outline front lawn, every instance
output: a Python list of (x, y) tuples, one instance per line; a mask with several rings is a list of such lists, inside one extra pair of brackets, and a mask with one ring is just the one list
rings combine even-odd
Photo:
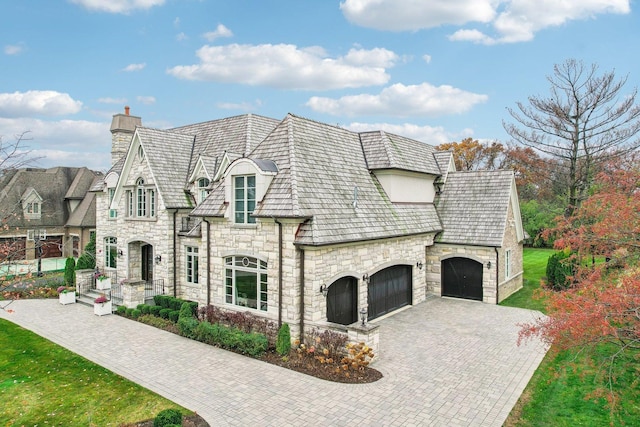
[[(508, 427), (575, 426), (637, 425), (640, 418), (640, 387), (638, 383), (639, 372), (637, 367), (637, 361), (628, 356), (627, 361), (629, 368), (618, 376), (613, 385), (614, 389), (621, 393), (621, 398), (612, 412), (604, 397), (595, 397), (591, 396), (603, 382), (603, 378), (596, 378), (582, 353), (575, 351), (556, 352), (552, 349), (546, 356), (534, 374), (519, 400), (510, 414), (504, 425)], [(540, 287), (540, 278), (544, 276), (548, 258), (554, 250), (525, 248), (523, 261), (524, 267), (524, 288), (500, 304), (511, 306), (539, 310), (544, 312), (544, 301), (532, 299), (533, 291)], [(609, 355), (612, 349), (601, 345), (595, 350)]]
[(179, 409), (185, 416), (189, 411), (162, 397), (31, 332), (0, 318), (0, 402), (0, 426), (115, 426), (153, 418), (162, 410), (170, 408)]

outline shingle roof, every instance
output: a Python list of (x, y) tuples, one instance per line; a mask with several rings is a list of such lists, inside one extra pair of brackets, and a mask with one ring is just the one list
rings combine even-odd
[[(255, 215), (259, 217), (292, 217), (307, 219), (297, 235), (296, 243), (307, 245), (323, 245), (344, 242), (367, 240), (439, 231), (441, 227), (433, 204), (395, 206), (390, 202), (378, 182), (368, 169), (358, 134), (344, 129), (295, 116), (290, 114), (280, 124), (248, 157), (254, 159), (270, 159), (277, 165), (278, 171), (260, 205), (256, 208)], [(224, 213), (224, 193), (221, 184), (193, 214), (220, 215)]]
[(439, 175), (440, 170), (434, 156), (435, 150), (433, 146), (401, 136), (382, 131), (373, 131), (360, 133), (360, 138), (367, 162), (368, 168), (372, 170), (381, 169), (391, 169), (389, 168)]
[(513, 171), (507, 170), (500, 171), (474, 171), (450, 172), (442, 193), (437, 204), (437, 208), (444, 230), (437, 238), (436, 242), (469, 245), (498, 247), (502, 245), (506, 225), (509, 202), (511, 202), (512, 188), (515, 184)]

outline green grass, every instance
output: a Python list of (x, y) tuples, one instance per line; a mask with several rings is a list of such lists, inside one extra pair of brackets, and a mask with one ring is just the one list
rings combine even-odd
[(540, 279), (545, 276), (547, 263), (548, 259), (555, 251), (551, 249), (531, 248), (525, 248), (523, 255), (523, 267), (524, 271), (523, 278), (523, 288), (500, 303), (501, 305), (531, 309), (545, 312), (544, 301), (534, 298), (533, 294), (535, 290), (540, 288)]
[[(604, 382), (603, 377), (596, 377), (588, 362), (585, 354), (572, 351), (556, 352), (552, 350), (547, 354), (530, 381), (506, 422), (505, 426), (513, 427), (576, 426), (638, 425), (640, 418), (640, 385), (638, 381), (640, 372), (637, 367), (637, 361), (632, 354), (625, 356), (627, 369), (618, 372), (613, 388), (620, 393), (620, 401), (612, 412), (604, 398), (590, 397)], [(533, 299), (532, 294), (535, 289), (539, 288), (540, 278), (545, 275), (546, 261), (554, 250), (526, 248), (523, 256), (524, 272), (524, 288), (501, 303), (505, 305), (544, 311), (544, 301)], [(602, 345), (594, 349), (602, 356), (610, 355), (615, 348)]]
[(162, 397), (33, 333), (0, 318), (0, 426), (114, 426), (154, 418), (161, 410), (169, 408), (179, 409), (184, 415), (191, 412)]

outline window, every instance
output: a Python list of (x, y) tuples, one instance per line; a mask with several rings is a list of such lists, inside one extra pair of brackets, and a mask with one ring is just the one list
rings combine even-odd
[(505, 278), (509, 278), (511, 275), (511, 250), (506, 250), (505, 253)]
[(117, 256), (118, 255), (117, 248), (117, 237), (105, 237), (104, 241), (105, 243), (105, 258), (104, 262), (106, 268), (117, 268)]
[(267, 262), (253, 257), (241, 256), (231, 256), (225, 258), (225, 293), (226, 303), (260, 310), (267, 311)]
[(27, 230), (27, 240), (32, 241), (34, 240), (34, 230)]
[(255, 209), (256, 182), (255, 175), (249, 175), (245, 176), (234, 176), (234, 205), (235, 223), (240, 224), (250, 224), (255, 223), (255, 218), (250, 215)]
[(192, 283), (196, 284), (199, 283), (199, 261), (198, 248), (194, 247), (186, 246), (186, 279), (188, 283)]
[(39, 219), (41, 216), (41, 206), (40, 202), (29, 202), (24, 205), (24, 210), (25, 218), (30, 219)]
[(136, 186), (135, 190), (128, 190), (125, 192), (126, 216), (130, 218), (154, 218), (156, 215), (156, 201), (155, 188), (145, 187), (145, 182), (143, 178), (139, 178), (136, 182)]
[(210, 182), (209, 179), (205, 178), (201, 178), (197, 180), (197, 191), (196, 198), (197, 204), (199, 204), (203, 202), (207, 195), (207, 190), (205, 189), (209, 186)]

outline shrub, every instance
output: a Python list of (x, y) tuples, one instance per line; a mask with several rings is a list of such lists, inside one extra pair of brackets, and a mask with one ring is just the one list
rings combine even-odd
[(276, 351), (279, 355), (283, 356), (288, 355), (291, 349), (291, 338), (289, 325), (287, 323), (283, 323), (278, 332), (277, 340), (276, 345)]
[(76, 263), (74, 257), (68, 257), (65, 262), (64, 277), (65, 284), (68, 286), (73, 286), (75, 283), (75, 271)]
[(191, 338), (195, 338), (195, 332), (199, 322), (193, 315), (190, 308), (189, 304), (185, 302), (182, 306), (179, 312), (179, 316), (177, 324), (181, 334), (186, 337)]
[(142, 307), (146, 305), (144, 304), (139, 304), (135, 307), (137, 308), (135, 309), (142, 310)]
[(184, 302), (179, 309), (179, 316), (182, 318), (187, 318), (191, 317), (192, 318), (194, 317), (192, 312), (191, 307), (188, 302)]
[(162, 317), (160, 316), (160, 312), (163, 308), (161, 306), (155, 305), (157, 306), (150, 306), (149, 309), (150, 314), (155, 316), (158, 317)]
[(96, 259), (96, 251), (95, 232), (91, 236), (90, 240), (85, 247), (83, 253), (78, 259), (76, 266), (76, 270), (87, 269), (94, 269), (96, 265), (95, 261)]
[(169, 296), (165, 295), (156, 295), (153, 297), (155, 305), (164, 308), (168, 308), (168, 300)]
[(142, 313), (142, 314), (146, 315), (151, 313), (151, 306), (150, 306), (146, 304), (142, 304), (140, 308), (140, 310)]
[(126, 311), (126, 316), (128, 317), (132, 317), (133, 314), (132, 314), (134, 310), (133, 308), (127, 308)]
[(179, 410), (173, 409), (167, 409), (162, 411), (158, 414), (154, 420), (153, 427), (167, 427), (171, 425), (182, 425), (182, 414)]
[(127, 308), (125, 306), (121, 305), (119, 306), (118, 306), (116, 310), (117, 314), (124, 316), (126, 315), (126, 312)]
[(131, 317), (134, 319), (136, 319), (140, 317), (141, 315), (141, 311), (137, 309), (133, 309), (131, 312)]
[(176, 310), (173, 310), (169, 312), (169, 316), (168, 319), (175, 323), (176, 322), (178, 321), (180, 312)]
[(576, 264), (576, 259), (575, 254), (572, 254), (567, 250), (555, 253), (549, 257), (546, 269), (547, 286), (554, 290), (558, 291), (566, 289), (571, 286), (571, 277), (574, 273)]
[(180, 332), (176, 324), (169, 320), (158, 317), (151, 315), (141, 315), (137, 320), (142, 323), (144, 323), (154, 327), (168, 331), (172, 333), (179, 334)]
[(159, 312), (160, 317), (164, 318), (165, 319), (169, 319), (169, 314), (172, 310), (169, 308), (161, 308)]
[(226, 311), (212, 305), (209, 305), (198, 308), (197, 315), (198, 319), (202, 321), (207, 321), (212, 324), (219, 323), (228, 326), (237, 328), (247, 333), (254, 332), (265, 335), (272, 346), (276, 345), (278, 330), (277, 323), (251, 313), (246, 312)]

